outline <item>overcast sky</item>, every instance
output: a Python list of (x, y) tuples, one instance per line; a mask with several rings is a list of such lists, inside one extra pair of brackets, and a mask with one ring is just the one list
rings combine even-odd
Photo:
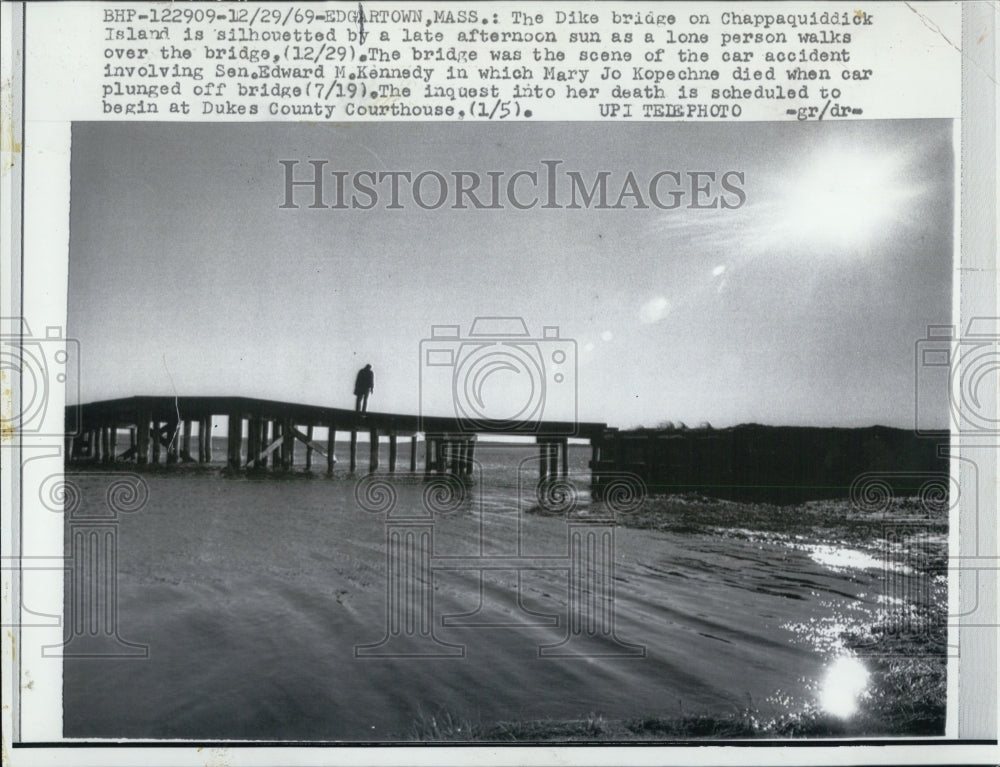
[[(575, 399), (581, 419), (625, 427), (666, 421), (819, 425), (913, 425), (914, 344), (930, 324), (950, 323), (953, 244), (953, 147), (950, 121), (895, 121), (750, 124), (474, 123), (290, 125), (75, 124), (73, 134), (68, 333), (81, 341), (81, 401), (146, 394), (241, 395), (351, 408), (354, 373), (366, 362), (377, 372), (372, 410), (411, 413), (421, 408), (419, 384), (443, 373), (422, 367), (421, 344), (435, 324), (457, 324), (465, 335), (476, 315), (522, 316), (535, 337), (547, 326), (559, 326), (561, 338), (575, 341), (578, 377), (553, 384), (552, 342), (539, 343), (554, 417)], [(629, 170), (642, 180), (661, 170), (744, 172), (747, 203), (737, 210), (423, 210), (409, 203), (404, 210), (317, 210), (305, 208), (285, 210), (282, 159), (318, 159), (342, 171), (540, 171), (542, 159), (560, 159), (564, 170), (611, 171), (615, 193)], [(489, 397), (518, 391), (525, 377), (501, 368), (484, 390)], [(941, 427), (948, 425), (942, 398)]]

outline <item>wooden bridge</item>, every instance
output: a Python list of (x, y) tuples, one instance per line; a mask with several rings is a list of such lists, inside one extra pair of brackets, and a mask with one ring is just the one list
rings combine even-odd
[[(388, 472), (396, 471), (398, 438), (410, 438), (410, 472), (418, 469), (418, 434), (424, 434), (424, 473), (471, 474), (478, 435), (534, 436), (539, 447), (539, 478), (567, 476), (568, 438), (588, 439), (592, 448), (592, 466), (597, 466), (603, 441), (613, 430), (602, 423), (481, 421), (471, 424), (453, 417), (436, 417), (369, 412), (363, 415), (350, 410), (241, 397), (140, 396), (67, 406), (67, 462), (109, 464), (127, 461), (137, 467), (190, 463), (205, 464), (213, 462), (212, 423), (218, 416), (228, 419), (226, 465), (231, 470), (247, 469), (289, 471), (296, 467), (296, 442), (304, 449), (304, 470), (312, 471), (315, 454), (325, 461), (326, 472), (332, 475), (335, 463), (334, 446), (337, 432), (350, 433), (349, 471), (357, 471), (357, 436), (360, 431), (369, 433), (369, 472), (379, 469), (381, 437), (388, 437)], [(314, 440), (316, 426), (328, 430), (325, 442)]]

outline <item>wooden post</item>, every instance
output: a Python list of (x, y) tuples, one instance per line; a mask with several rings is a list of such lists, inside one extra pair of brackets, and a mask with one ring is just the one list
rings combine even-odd
[(270, 443), (269, 436), (269, 429), (270, 421), (262, 416), (259, 419), (259, 440), (257, 449), (259, 458), (257, 465), (262, 468), (266, 468), (268, 464), (268, 456), (262, 454)]
[(177, 462), (179, 449), (180, 435), (178, 431), (179, 422), (175, 420), (170, 420), (167, 425), (167, 433), (166, 435), (168, 442), (166, 453), (166, 461), (169, 465)]
[(470, 475), (473, 473), (475, 445), (477, 440), (476, 436), (474, 435), (469, 439), (468, 450), (468, 472)]
[(349, 468), (352, 473), (356, 470), (357, 446), (357, 428), (353, 425), (350, 432)]
[(314, 428), (312, 424), (307, 426), (306, 433), (308, 439), (308, 443), (306, 449), (306, 456), (305, 469), (308, 473), (311, 469), (313, 449), (311, 443), (313, 438)]
[(563, 478), (568, 476), (568, 439), (564, 438), (560, 441), (561, 463), (560, 474)]
[(411, 436), (410, 466), (410, 472), (415, 473), (417, 469), (417, 453), (418, 447), (417, 434)]
[(433, 459), (435, 448), (433, 435), (427, 434), (425, 433), (424, 464), (424, 471), (425, 477), (431, 473), (433, 466)]
[(293, 430), (294, 424), (290, 418), (285, 418), (283, 424), (282, 429), (283, 443), (283, 447), (282, 451), (283, 455), (283, 468), (290, 471), (294, 465), (294, 460), (295, 438)]
[[(284, 441), (283, 440), (271, 455), (272, 463), (272, 469), (276, 471), (280, 470), (283, 466)], [(272, 419), (272, 441), (278, 441), (282, 436), (283, 422), (278, 419)]]
[(109, 446), (110, 440), (109, 427), (105, 426), (100, 428), (101, 454), (101, 459), (102, 463), (110, 463), (109, 454)]
[(379, 463), (379, 433), (377, 428), (371, 428), (369, 433), (370, 445), (370, 454), (369, 471), (374, 472), (378, 469)]
[(446, 446), (446, 437), (443, 435), (438, 435), (435, 444), (435, 453), (434, 468), (437, 473), (441, 474), (445, 472), (446, 468), (445, 462)]
[(117, 459), (117, 436), (118, 426), (116, 421), (113, 421), (109, 429), (109, 462), (114, 463)]
[(259, 449), (260, 439), (259, 435), (260, 421), (259, 416), (252, 414), (247, 418), (247, 444), (246, 463), (249, 467), (250, 462), (254, 460), (254, 468), (259, 468), (256, 460), (259, 456)]
[(160, 460), (161, 436), (160, 423), (155, 417), (152, 421), (152, 427), (150, 430), (150, 437), (152, 441), (152, 462), (154, 465), (158, 465)]
[(191, 456), (190, 450), (191, 434), (191, 425), (192, 423), (190, 419), (185, 419), (183, 422), (183, 434), (182, 453), (181, 457), (186, 460), (190, 460)]
[(389, 465), (388, 469), (391, 474), (395, 472), (397, 456), (397, 436), (395, 431), (389, 431)]
[(138, 461), (137, 454), (138, 450), (137, 439), (137, 432), (135, 427), (131, 426), (129, 428), (129, 450), (130, 450), (134, 460)]
[(591, 495), (594, 500), (600, 500), (602, 495), (600, 484), (600, 478), (598, 471), (599, 464), (601, 457), (601, 449), (599, 441), (591, 438), (591, 445), (592, 455), (590, 464), (591, 472)]
[(137, 445), (136, 458), (137, 465), (143, 466), (148, 463), (148, 458), (149, 436), (150, 430), (148, 413), (144, 411), (136, 413), (136, 443)]
[(242, 417), (237, 413), (230, 413), (228, 423), (228, 465), (230, 469), (239, 469), (241, 461), (240, 457), (242, 438)]
[(545, 480), (548, 476), (548, 446), (544, 439), (538, 439), (539, 453), (539, 480)]
[(209, 463), (213, 461), (213, 447), (212, 443), (213, 433), (213, 420), (211, 415), (205, 417), (206, 426), (205, 433), (205, 448), (206, 462)]
[(336, 425), (331, 421), (328, 426), (327, 455), (327, 474), (332, 475), (334, 471), (335, 460), (335, 455), (334, 453), (335, 447)]

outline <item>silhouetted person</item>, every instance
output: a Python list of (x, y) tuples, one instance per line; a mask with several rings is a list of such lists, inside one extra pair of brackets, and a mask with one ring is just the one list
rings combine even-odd
[(354, 387), (354, 393), (356, 397), (356, 412), (366, 413), (369, 394), (373, 392), (374, 388), (374, 374), (370, 364), (366, 364), (366, 366), (358, 372)]

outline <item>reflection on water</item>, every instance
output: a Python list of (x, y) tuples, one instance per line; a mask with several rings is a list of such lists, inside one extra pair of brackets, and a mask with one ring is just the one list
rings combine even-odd
[(823, 681), (819, 696), (820, 705), (824, 711), (845, 720), (857, 712), (859, 700), (868, 687), (870, 674), (863, 663), (852, 655), (841, 655), (830, 664)]
[[(458, 721), (484, 722), (577, 718), (594, 710), (611, 719), (691, 714), (724, 715), (750, 700), (770, 702), (765, 717), (808, 705), (862, 696), (861, 672), (828, 663), (851, 653), (842, 636), (880, 622), (888, 605), (911, 592), (888, 590), (880, 561), (827, 540), (820, 546), (781, 534), (709, 535), (618, 527), (614, 531), (614, 635), (649, 649), (645, 657), (539, 657), (539, 647), (559, 645), (568, 634), (572, 590), (567, 568), (551, 561), (568, 559), (571, 525), (582, 525), (590, 508), (584, 489), (573, 516), (529, 513), (536, 496), (523, 497), (517, 469), (519, 458), (535, 455), (531, 446), (515, 454), (483, 446), (476, 450), (483, 472), (459, 504), (433, 516), (432, 551), (435, 557), (519, 556), (545, 558), (548, 566), (523, 570), (440, 569), (430, 578), (435, 636), (467, 649), (462, 659), (409, 657), (356, 658), (355, 646), (379, 641), (385, 633), (388, 600), (387, 515), (360, 507), (353, 480), (263, 480), (163, 473), (148, 474), (149, 504), (119, 524), (119, 619), (125, 636), (151, 645), (145, 661), (64, 661), (64, 734), (69, 737), (151, 737), (327, 740), (391, 740), (405, 736), (421, 713), (443, 710)], [(393, 483), (398, 511), (422, 508), (425, 484)], [(80, 477), (84, 503), (103, 503), (108, 484), (98, 475)], [(589, 450), (570, 450), (570, 473), (586, 477)], [(443, 619), (488, 611), (496, 619), (480, 625)]]
[(819, 564), (838, 572), (849, 569), (883, 569), (887, 563), (865, 552), (833, 545), (819, 545), (814, 544), (805, 546), (812, 559)]

